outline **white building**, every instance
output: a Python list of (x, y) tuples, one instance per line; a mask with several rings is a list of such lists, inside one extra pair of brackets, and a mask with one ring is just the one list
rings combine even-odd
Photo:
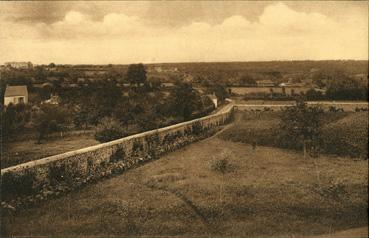
[(28, 95), (27, 86), (11, 86), (7, 85), (5, 92), (4, 99), (4, 105), (6, 106), (10, 104), (11, 103), (13, 104), (26, 103), (24, 104), (28, 103)]
[(216, 109), (218, 106), (218, 99), (215, 95), (214, 93), (210, 95), (207, 96), (211, 99), (211, 100), (213, 103)]
[(33, 64), (30, 62), (7, 62), (6, 61), (5, 66), (18, 69), (29, 69), (33, 68)]

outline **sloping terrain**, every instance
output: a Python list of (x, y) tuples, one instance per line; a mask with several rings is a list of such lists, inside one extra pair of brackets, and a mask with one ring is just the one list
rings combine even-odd
[[(334, 154), (342, 156), (347, 156), (363, 158), (367, 158), (368, 148), (368, 112), (354, 112), (349, 113), (345, 112), (341, 113), (325, 112), (322, 121), (322, 128), (321, 143), (320, 145), (323, 153)], [(236, 120), (234, 126), (229, 128), (223, 132), (220, 136), (222, 139), (235, 142), (241, 142), (249, 144), (256, 141), (258, 145), (280, 147), (279, 138), (279, 134), (280, 112), (262, 112), (240, 112), (236, 113)]]
[(348, 155), (354, 157), (358, 157), (367, 158), (368, 154), (368, 112), (361, 112), (359, 113), (353, 113), (341, 119), (334, 122), (330, 123), (323, 128), (323, 133), (322, 138), (324, 138), (323, 143), (323, 147), (324, 151), (335, 154)]
[(297, 237), (323, 234), (358, 227), (367, 226), (367, 216), (368, 200), (367, 196), (368, 170), (366, 161), (346, 158), (323, 156), (317, 160), (303, 159), (301, 153), (269, 147), (259, 147), (254, 151), (249, 145), (221, 140), (216, 137), (196, 143), (111, 179), (103, 181), (56, 199), (45, 202), (38, 207), (15, 211), (2, 211), (2, 237), (19, 235), (34, 236), (43, 235), (64, 237), (69, 236), (106, 236), (110, 235), (125, 236), (136, 236), (140, 235), (153, 236), (234, 236), (241, 237), (280, 236)]

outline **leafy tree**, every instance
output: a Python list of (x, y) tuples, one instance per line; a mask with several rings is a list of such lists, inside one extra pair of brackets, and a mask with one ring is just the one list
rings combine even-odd
[(312, 142), (315, 147), (319, 144), (320, 135), (321, 133), (323, 109), (319, 106), (308, 106), (304, 101), (298, 101), (296, 106), (287, 107), (283, 110), (281, 115), (280, 130), (280, 136), (279, 140), (282, 147), (291, 148), (304, 148), (304, 153), (306, 150), (308, 141)]
[[(97, 82), (92, 82), (85, 86), (80, 89), (77, 96), (75, 96), (74, 104), (76, 104), (76, 109), (74, 115), (74, 124), (81, 129), (84, 125), (85, 129), (89, 123), (95, 125), (103, 118), (106, 117), (111, 117), (116, 109), (122, 101), (123, 97), (122, 92), (120, 88), (116, 86), (116, 82), (113, 80), (101, 80)], [(68, 94), (63, 96), (67, 97), (71, 94)]]
[(128, 80), (132, 87), (133, 86), (135, 85), (138, 89), (140, 86), (140, 85), (145, 83), (147, 79), (146, 76), (146, 71), (144, 65), (140, 63), (141, 64), (133, 64), (129, 65), (126, 75), (127, 80)]
[(212, 86), (212, 91), (213, 91), (220, 102), (224, 102), (227, 97), (229, 96), (227, 91), (225, 87), (219, 84), (216, 84)]
[(29, 121), (30, 123), (31, 115), (31, 107), (22, 103), (21, 104), (17, 104), (15, 105), (11, 104), (6, 107), (2, 107), (1, 110), (1, 133), (3, 141), (8, 141), (9, 138), (18, 134), (22, 133), (23, 130), (25, 126)]
[(34, 76), (36, 80), (36, 81), (41, 82), (45, 82), (47, 77), (46, 78), (46, 73), (43, 67), (41, 66), (36, 66), (35, 69)]
[(323, 94), (319, 91), (313, 90), (315, 89), (309, 89), (306, 93), (306, 99), (309, 100), (319, 100), (323, 99)]
[(42, 105), (40, 109), (34, 113), (33, 120), (38, 133), (38, 143), (41, 143), (41, 140), (51, 133), (56, 132), (61, 132), (61, 136), (64, 131), (66, 131), (70, 122), (70, 114), (68, 109), (60, 106), (50, 105)]
[(191, 84), (178, 81), (177, 81), (174, 88), (169, 97), (169, 101), (171, 102), (171, 114), (175, 116), (180, 117), (186, 120), (191, 118), (193, 113), (198, 110), (201, 110), (202, 102), (201, 104), (201, 99), (197, 92), (193, 89)]
[(152, 77), (152, 79), (151, 77), (149, 81), (150, 83), (150, 88), (155, 91), (156, 91), (160, 90), (161, 86), (161, 79), (156, 77)]

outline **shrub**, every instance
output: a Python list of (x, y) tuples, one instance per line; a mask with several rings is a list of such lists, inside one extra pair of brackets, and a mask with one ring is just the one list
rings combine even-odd
[(211, 166), (212, 170), (219, 172), (224, 173), (227, 171), (228, 164), (228, 160), (224, 159), (217, 159), (219, 160), (214, 160)]
[(108, 117), (103, 119), (102, 120), (100, 124), (99, 123), (95, 131), (95, 139), (101, 142), (106, 142), (118, 139), (124, 137), (125, 135), (124, 131), (121, 126), (118, 120)]
[(231, 167), (229, 162), (230, 154), (228, 151), (223, 151), (219, 156), (219, 157), (214, 158), (211, 162), (210, 166), (213, 171), (219, 172), (223, 174), (230, 170)]

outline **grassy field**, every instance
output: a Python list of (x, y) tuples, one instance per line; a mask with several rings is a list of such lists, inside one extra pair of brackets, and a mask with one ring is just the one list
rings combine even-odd
[[(365, 158), (367, 154), (368, 136), (368, 112), (325, 112), (322, 118), (321, 148), (324, 153), (328, 153), (346, 156), (359, 157)], [(279, 131), (280, 116), (282, 112), (278, 111), (270, 112), (258, 112), (242, 111), (235, 114), (236, 121), (234, 126), (224, 131), (220, 136), (223, 140), (229, 140), (235, 142), (252, 143), (256, 141), (258, 145), (281, 147)]]
[(41, 144), (37, 144), (37, 139), (32, 139), (13, 142), (8, 143), (3, 149), (1, 157), (1, 168), (4, 168), (21, 163), (43, 158), (49, 156), (58, 154), (94, 145), (100, 143), (94, 139), (91, 135), (82, 135), (77, 135), (67, 136), (63, 138), (55, 138), (46, 140)]
[(367, 220), (368, 199), (367, 194), (368, 172), (367, 161), (336, 157), (323, 156), (318, 159), (303, 159), (301, 153), (269, 147), (258, 147), (255, 151), (247, 144), (225, 141), (215, 137), (193, 144), (153, 162), (149, 163), (118, 176), (87, 187), (59, 198), (45, 202), (38, 207), (12, 212), (3, 212), (2, 221), (2, 236), (34, 236), (43, 235), (64, 237), (69, 236), (141, 236), (221, 236), (256, 237), (274, 236), (297, 237), (329, 233), (368, 225)]

